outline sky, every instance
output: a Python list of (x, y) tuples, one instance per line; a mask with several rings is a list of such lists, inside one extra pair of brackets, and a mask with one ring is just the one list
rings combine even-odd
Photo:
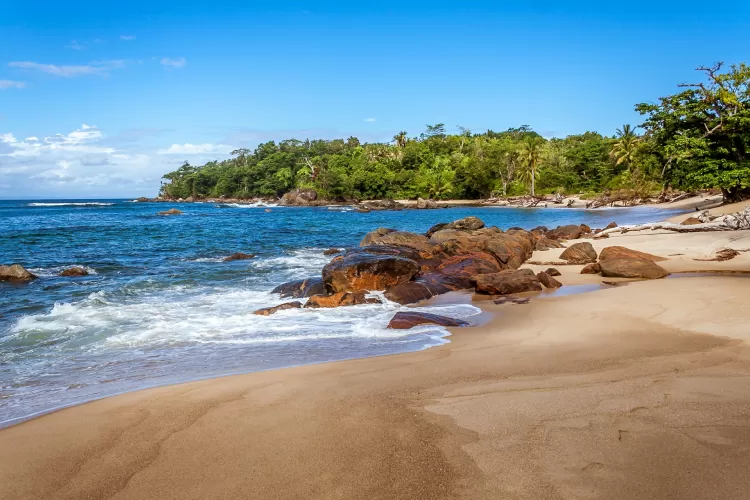
[(115, 198), (157, 195), (161, 176), (187, 160), (193, 165), (228, 157), (231, 150), (273, 140), (358, 136), (363, 141), (387, 141), (401, 129), (416, 137), (428, 124), (445, 123), (450, 132), (462, 126), (478, 132), (528, 125), (547, 137), (595, 131), (611, 136), (624, 123), (641, 123), (633, 104), (654, 101), (677, 90), (676, 84), (700, 80), (694, 68), (721, 60), (729, 64), (750, 61), (750, 1), (603, 1), (467, 2), (342, 2), (162, 1), (95, 2), (5, 1), (0, 11), (0, 198)]

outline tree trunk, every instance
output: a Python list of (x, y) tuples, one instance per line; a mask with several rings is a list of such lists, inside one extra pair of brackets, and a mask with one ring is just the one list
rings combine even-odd
[(533, 167), (531, 170), (531, 195), (532, 197), (535, 196), (535, 170)]
[(503, 180), (503, 197), (506, 197), (507, 195), (507, 184), (508, 184), (507, 180)]
[(722, 188), (723, 199), (724, 203), (734, 203), (750, 199), (750, 188), (735, 187), (735, 188), (728, 189)]

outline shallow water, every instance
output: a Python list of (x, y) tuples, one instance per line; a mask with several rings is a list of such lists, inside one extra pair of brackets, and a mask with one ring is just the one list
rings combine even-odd
[[(41, 278), (28, 284), (0, 283), (0, 425), (63, 406), (134, 389), (213, 376), (335, 360), (418, 350), (445, 343), (446, 330), (426, 325), (407, 331), (386, 331), (387, 322), (401, 306), (391, 303), (326, 310), (288, 310), (266, 318), (253, 315), (254, 310), (283, 302), (268, 291), (281, 282), (317, 275), (330, 258), (322, 255), (323, 248), (356, 246), (364, 233), (380, 226), (423, 232), (434, 224), (473, 215), (501, 228), (582, 223), (599, 228), (614, 220), (621, 224), (660, 220), (675, 212), (642, 208), (589, 211), (489, 208), (471, 207), (422, 211), (356, 213), (345, 207), (291, 208), (240, 205), (135, 203), (123, 200), (36, 200), (32, 201), (0, 201), (0, 263), (21, 263)], [(463, 319), (481, 313), (473, 304), (439, 302), (424, 309)], [(87, 266), (90, 276), (63, 279), (58, 272), (72, 265)], [(254, 260), (225, 263), (221, 259), (237, 251), (257, 254)], [(155, 213), (176, 206), (184, 215), (165, 217)]]

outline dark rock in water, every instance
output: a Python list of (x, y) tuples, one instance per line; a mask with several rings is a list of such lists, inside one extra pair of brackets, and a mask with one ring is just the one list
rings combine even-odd
[(158, 212), (158, 215), (167, 215), (165, 216), (172, 215), (179, 215), (183, 213), (180, 209), (173, 208), (168, 210)]
[(268, 316), (277, 312), (283, 310), (298, 308), (302, 308), (302, 303), (298, 301), (293, 301), (295, 302), (290, 302), (271, 307), (260, 309), (252, 313), (256, 315)]
[(322, 295), (326, 294), (327, 290), (326, 286), (322, 278), (314, 277), (285, 283), (273, 289), (271, 293), (277, 293), (283, 298), (305, 298), (314, 295)]
[(145, 197), (140, 197), (135, 200), (137, 202), (149, 202), (150, 200), (149, 198)]
[(296, 189), (284, 194), (279, 202), (279, 205), (284, 206), (307, 206), (314, 205), (318, 196), (317, 192), (313, 189)]
[(30, 281), (37, 278), (37, 277), (18, 264), (12, 264), (10, 265), (0, 265), (0, 281), (17, 281), (21, 282)]
[(536, 276), (545, 288), (551, 289), (554, 288), (559, 288), (563, 285), (554, 278), (545, 272), (539, 272)]
[(355, 252), (338, 257), (323, 268), (322, 274), (324, 282), (334, 292), (369, 290), (383, 290), (388, 287), (396, 284), (409, 282), (419, 271), (419, 265), (413, 260), (397, 256), (372, 254), (364, 252)]
[(552, 230), (547, 232), (547, 237), (554, 239), (561, 239), (566, 240), (577, 239), (581, 237), (584, 232), (580, 226), (574, 225), (566, 225), (564, 226), (560, 226)]
[(359, 208), (359, 207), (354, 209), (354, 212), (359, 213), (369, 213), (372, 211), (369, 209), (363, 208)]
[(433, 225), (425, 234), (425, 236), (429, 238), (435, 233), (441, 230), (446, 228), (450, 224), (446, 223), (440, 223)]
[(668, 272), (650, 260), (642, 258), (610, 258), (600, 261), (601, 273), (602, 277), (636, 278), (647, 279), (659, 279), (668, 276)]
[(600, 261), (618, 258), (640, 258), (649, 260), (653, 262), (658, 262), (667, 260), (666, 258), (630, 249), (620, 246), (610, 246), (603, 249), (599, 257)]
[(341, 253), (341, 249), (337, 248), (330, 248), (332, 249), (328, 249), (323, 252), (323, 255), (335, 255)]
[(599, 264), (597, 263), (591, 263), (587, 265), (580, 271), (580, 274), (597, 274), (601, 272), (601, 268)]
[(433, 324), (442, 326), (457, 327), (469, 326), (468, 322), (461, 320), (428, 313), (414, 312), (397, 312), (388, 325), (388, 329), (409, 329), (415, 326), (425, 324)]
[(74, 266), (66, 269), (62, 271), (59, 275), (65, 277), (71, 277), (86, 276), (90, 273), (84, 268), (78, 266)]
[(559, 276), (561, 275), (560, 271), (554, 268), (548, 268), (545, 272), (550, 276)]
[(255, 258), (255, 254), (250, 254), (239, 252), (237, 252), (233, 254), (224, 258), (223, 261), (226, 262), (234, 261), (239, 260), (247, 260)]
[[(424, 283), (415, 281), (396, 285), (389, 287), (385, 290), (384, 296), (389, 300), (403, 305), (416, 303), (430, 298), (435, 295), (431, 289), (431, 287)], [(446, 287), (444, 291), (449, 291)]]
[(569, 247), (561, 254), (560, 258), (569, 262), (572, 264), (584, 264), (596, 262), (597, 254), (590, 242), (580, 242), (574, 244)]
[(366, 304), (377, 304), (382, 303), (378, 298), (366, 298), (366, 291), (356, 291), (352, 292), (341, 292), (329, 295), (314, 295), (310, 297), (304, 307), (307, 308), (330, 308)]
[(505, 295), (517, 293), (542, 290), (542, 286), (537, 276), (529, 269), (521, 270), (508, 270), (497, 273), (478, 275), (472, 279), (478, 293), (494, 295)]
[(360, 242), (360, 246), (367, 246), (372, 244), (378, 239), (383, 236), (389, 233), (397, 231), (395, 229), (383, 228), (379, 228), (366, 234)]

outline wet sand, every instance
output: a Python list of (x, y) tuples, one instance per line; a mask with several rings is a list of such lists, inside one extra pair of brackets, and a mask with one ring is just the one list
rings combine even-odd
[[(750, 488), (750, 339), (750, 277), (709, 275), (630, 283), (580, 295), (534, 296), (524, 305), (478, 302), (493, 318), (484, 326), (454, 330), (450, 344), (414, 353), (241, 375), (135, 392), (63, 410), (0, 431), (0, 499), (104, 499), (296, 499), (412, 499), (469, 498), (473, 499), (700, 498), (745, 499)], [(671, 271), (720, 270), (750, 271), (747, 252), (727, 262), (699, 262), (692, 258), (713, 254), (718, 245), (750, 248), (750, 231), (723, 233), (629, 233), (594, 242), (595, 246), (622, 245), (657, 254), (682, 253), (662, 264)], [(564, 285), (601, 283), (602, 277), (576, 274), (580, 266), (560, 266)], [(557, 258), (556, 251), (536, 252), (533, 259)]]

